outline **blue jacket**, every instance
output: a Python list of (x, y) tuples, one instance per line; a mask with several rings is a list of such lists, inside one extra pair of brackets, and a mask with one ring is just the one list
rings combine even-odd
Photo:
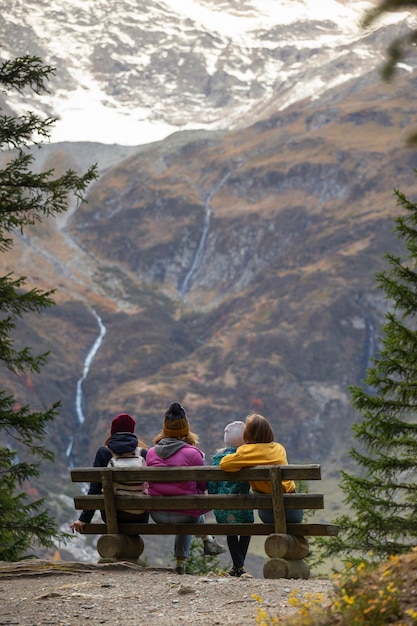
[[(229, 481), (208, 481), (208, 493), (213, 494), (242, 494), (249, 493), (250, 487), (249, 483)], [(252, 510), (214, 510), (217, 523), (254, 523), (254, 516)], [(227, 447), (217, 452), (213, 455), (212, 466), (218, 466), (221, 460), (225, 455), (235, 453), (237, 448), (233, 447)]]

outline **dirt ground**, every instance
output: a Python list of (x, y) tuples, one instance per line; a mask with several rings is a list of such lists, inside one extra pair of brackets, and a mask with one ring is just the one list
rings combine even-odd
[[(247, 575), (237, 579), (212, 572), (204, 576), (178, 575), (170, 568), (145, 567), (127, 562), (99, 564), (83, 562), (32, 559), (14, 563), (0, 562), (0, 625), (33, 626), (78, 626), (85, 623), (89, 626), (105, 625), (118, 626), (210, 626), (236, 625), (243, 626), (271, 623), (274, 617), (281, 621), (299, 611), (290, 601), (295, 592), (301, 603), (318, 597), (323, 608), (336, 597), (333, 581), (327, 578), (265, 580)], [(415, 626), (417, 622), (417, 547), (409, 553), (383, 561), (379, 567), (360, 578), (355, 593), (355, 610), (370, 607), (374, 597), (380, 597), (381, 607), (393, 593), (397, 593), (396, 608), (388, 612), (384, 622), (382, 610), (380, 621), (369, 620), (364, 612), (361, 623), (389, 624), (397, 626)], [(320, 623), (330, 626), (352, 623), (348, 615), (319, 613)], [(371, 599), (367, 604), (363, 604), (366, 597)], [(394, 589), (390, 579), (395, 581)], [(393, 576), (387, 577), (388, 570)]]
[(0, 625), (37, 626), (78, 626), (85, 623), (91, 626), (106, 624), (125, 626), (209, 626), (233, 624), (243, 626), (256, 624), (257, 612), (261, 606), (273, 617), (289, 615), (296, 611), (289, 602), (291, 590), (296, 590), (301, 598), (307, 593), (323, 593), (326, 602), (330, 600), (333, 590), (333, 583), (326, 578), (264, 580), (247, 575), (237, 579), (212, 573), (204, 576), (178, 575), (171, 569), (146, 568), (128, 563), (118, 564), (91, 564), (75, 562), (26, 560), (19, 563), (0, 562)]

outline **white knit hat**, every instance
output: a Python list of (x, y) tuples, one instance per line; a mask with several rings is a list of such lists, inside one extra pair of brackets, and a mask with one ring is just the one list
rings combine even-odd
[(245, 426), (244, 422), (240, 421), (234, 421), (226, 426), (224, 432), (224, 442), (227, 447), (238, 447), (244, 444), (243, 437), (243, 433)]

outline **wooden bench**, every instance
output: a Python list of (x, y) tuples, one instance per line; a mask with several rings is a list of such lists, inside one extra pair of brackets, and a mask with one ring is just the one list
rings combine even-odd
[[(225, 535), (266, 535), (265, 551), (269, 559), (264, 563), (263, 573), (265, 578), (309, 578), (310, 570), (304, 559), (309, 553), (308, 536), (336, 536), (339, 528), (333, 524), (321, 523), (286, 523), (285, 510), (302, 508), (305, 512), (324, 508), (324, 495), (317, 493), (282, 493), (282, 480), (307, 481), (321, 479), (320, 465), (311, 465), (258, 466), (231, 473), (212, 466), (171, 468), (147, 467), (133, 469), (95, 468), (72, 468), (71, 473), (72, 481), (80, 483), (101, 482), (103, 494), (99, 495), (79, 495), (73, 498), (76, 510), (104, 510), (107, 522), (86, 524), (83, 529), (83, 534), (100, 534), (96, 547), (102, 559), (127, 560), (137, 560), (144, 550), (142, 535), (172, 535), (183, 534), (200, 536), (204, 534)], [(119, 482), (225, 481), (271, 480), (272, 494), (253, 493), (238, 495), (225, 495), (211, 494), (168, 496), (128, 495), (114, 495), (113, 480)], [(156, 524), (152, 522), (147, 524), (118, 522), (117, 510), (173, 511), (174, 510), (195, 510), (236, 509), (272, 509), (274, 513), (274, 525), (260, 522), (245, 524), (206, 523), (203, 527), (199, 524)]]

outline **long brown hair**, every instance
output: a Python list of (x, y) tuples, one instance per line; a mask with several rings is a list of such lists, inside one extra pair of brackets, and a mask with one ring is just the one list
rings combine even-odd
[(266, 418), (258, 414), (250, 414), (245, 421), (245, 428), (243, 434), (243, 438), (246, 444), (261, 443), (270, 443), (274, 441), (274, 433), (271, 426)]

